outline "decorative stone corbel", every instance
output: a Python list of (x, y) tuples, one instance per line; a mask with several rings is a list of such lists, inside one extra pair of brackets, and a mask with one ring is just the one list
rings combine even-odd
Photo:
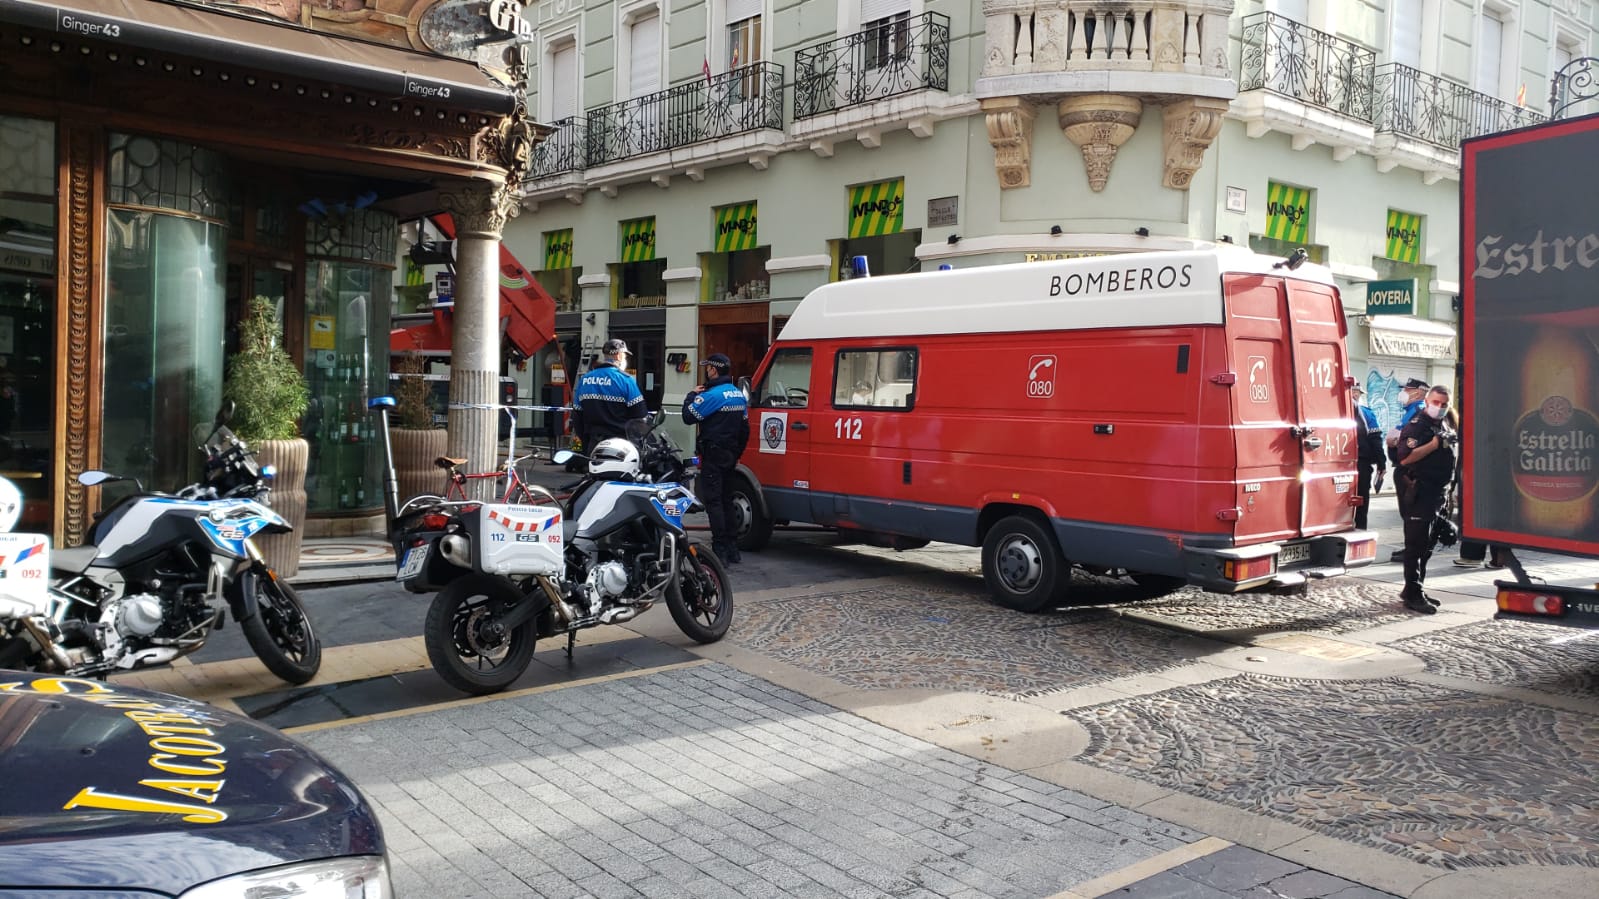
[(1035, 108), (1018, 97), (1001, 97), (981, 100), (981, 107), (985, 115), (989, 140), (994, 150), (996, 175), (1003, 190), (1030, 186), (1030, 148), (1033, 124), (1036, 114)]
[(1205, 151), (1211, 144), (1221, 129), (1228, 102), (1224, 100), (1200, 97), (1189, 97), (1169, 103), (1163, 109), (1164, 139), (1164, 169), (1163, 186), (1187, 191), (1194, 174), (1202, 164)]
[(1087, 171), (1089, 185), (1093, 191), (1100, 192), (1105, 188), (1112, 164), (1119, 148), (1132, 136), (1141, 119), (1142, 103), (1138, 98), (1112, 94), (1075, 95), (1062, 100), (1057, 104), (1058, 122), (1065, 136), (1081, 149)]

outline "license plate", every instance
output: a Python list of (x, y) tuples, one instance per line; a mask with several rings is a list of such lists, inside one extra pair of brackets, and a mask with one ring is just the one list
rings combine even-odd
[(403, 581), (417, 576), (422, 572), (428, 556), (429, 546), (411, 548), (407, 553), (398, 571), (396, 580)]
[(1296, 544), (1286, 544), (1281, 547), (1278, 557), (1278, 567), (1308, 561), (1310, 557), (1310, 543), (1298, 543)]

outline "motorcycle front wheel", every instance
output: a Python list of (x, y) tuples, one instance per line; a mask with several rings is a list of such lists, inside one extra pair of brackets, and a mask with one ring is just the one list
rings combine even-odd
[(298, 595), (290, 584), (269, 569), (262, 571), (252, 569), (243, 573), (235, 583), (245, 594), (242, 608), (255, 608), (255, 614), (241, 620), (241, 628), (248, 643), (267, 668), (275, 675), (292, 684), (299, 685), (311, 680), (320, 668), (321, 646)]
[(425, 645), (431, 664), (442, 679), (455, 688), (472, 695), (484, 695), (502, 691), (525, 672), (532, 658), (538, 633), (536, 616), (507, 632), (499, 626), (498, 619), (524, 598), (507, 579), (474, 573), (452, 581), (438, 593), (429, 608), (424, 628)]
[(695, 544), (678, 555), (678, 573), (667, 590), (667, 604), (672, 617), (684, 634), (699, 643), (717, 642), (727, 633), (733, 617), (732, 590), (723, 564), (710, 549), (702, 544)]

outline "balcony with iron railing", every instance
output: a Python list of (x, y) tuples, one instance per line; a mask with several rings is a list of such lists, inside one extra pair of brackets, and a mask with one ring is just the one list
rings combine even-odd
[(1391, 63), (1376, 68), (1374, 78), (1374, 124), (1378, 134), (1390, 134), (1425, 142), (1450, 150), (1457, 150), (1464, 139), (1542, 122), (1546, 117), (1542, 114), (1471, 89), (1457, 82), (1398, 63)]
[(583, 162), (590, 169), (635, 157), (760, 130), (783, 130), (783, 67), (772, 62), (756, 62), (707, 79), (699, 79), (639, 97), (587, 111)]
[(795, 56), (794, 119), (800, 120), (921, 90), (948, 91), (949, 74), (950, 30), (948, 16), (930, 11), (910, 20), (891, 21), (830, 41), (797, 50)]
[(551, 133), (535, 146), (528, 174), (528, 180), (537, 180), (564, 173), (583, 170), (585, 163), (585, 132), (586, 118), (582, 115), (573, 115), (550, 123)]
[(1241, 91), (1263, 90), (1364, 122), (1371, 122), (1373, 106), (1373, 85), (1376, 57), (1375, 51), (1268, 11), (1245, 17), (1242, 23), (1242, 49), (1239, 87)]

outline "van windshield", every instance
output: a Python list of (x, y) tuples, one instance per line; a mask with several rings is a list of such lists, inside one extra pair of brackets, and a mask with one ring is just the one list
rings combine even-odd
[(804, 408), (808, 405), (812, 357), (810, 348), (785, 348), (777, 351), (754, 395), (756, 407)]

